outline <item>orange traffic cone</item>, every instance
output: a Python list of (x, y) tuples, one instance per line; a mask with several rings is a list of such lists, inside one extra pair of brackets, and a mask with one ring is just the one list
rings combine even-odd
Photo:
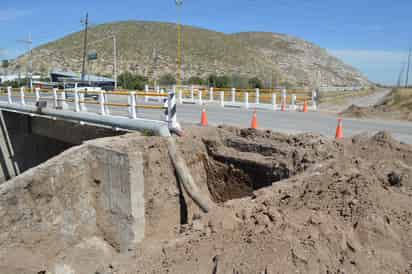
[(336, 130), (336, 134), (335, 139), (342, 139), (343, 137), (343, 133), (342, 120), (340, 117), (338, 120), (338, 124)]
[(251, 124), (251, 128), (256, 129), (258, 128), (258, 125), (256, 112), (255, 110), (253, 113)]
[(201, 115), (201, 126), (206, 126), (208, 125), (208, 121), (206, 113), (206, 111), (203, 107)]
[(307, 106), (307, 102), (308, 101), (304, 100), (303, 108), (302, 112), (307, 112), (308, 111)]

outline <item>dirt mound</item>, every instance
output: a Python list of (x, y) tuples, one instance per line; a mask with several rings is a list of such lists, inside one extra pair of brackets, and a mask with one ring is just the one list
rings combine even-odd
[(370, 110), (370, 108), (368, 107), (360, 107), (353, 104), (343, 111), (338, 114), (343, 117), (358, 118), (366, 118), (371, 117)]
[[(398, 142), (384, 131), (372, 136), (360, 135), (338, 142), (316, 134), (285, 135), (273, 132), (229, 127), (211, 128), (195, 128), (187, 129), (184, 137), (177, 140), (179, 148), (196, 182), (204, 195), (216, 205), (209, 213), (203, 215), (187, 195), (180, 189), (168, 157), (164, 139), (151, 137), (123, 138), (122, 145), (133, 151), (143, 147), (145, 184), (146, 226), (145, 239), (128, 252), (119, 254), (98, 234), (58, 251), (55, 257), (41, 249), (36, 250), (37, 257), (47, 256), (49, 265), (57, 264), (57, 268), (48, 268), (46, 263), (43, 269), (63, 273), (166, 273), (412, 273), (412, 147)], [(27, 246), (16, 238), (11, 240), (20, 249), (12, 249), (27, 255)], [(0, 259), (0, 266), (17, 266), (17, 261), (5, 261)], [(12, 224), (6, 228), (14, 229)]]

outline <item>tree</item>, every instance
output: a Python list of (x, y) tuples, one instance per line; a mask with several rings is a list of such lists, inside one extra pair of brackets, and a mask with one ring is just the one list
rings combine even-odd
[(188, 83), (190, 85), (202, 85), (204, 81), (203, 80), (203, 79), (197, 76), (193, 76), (189, 78)]
[(160, 85), (172, 85), (176, 84), (176, 80), (174, 76), (172, 74), (168, 73), (169, 74), (165, 74), (160, 77), (159, 82)]
[(218, 76), (214, 74), (210, 74), (207, 78), (208, 85), (212, 87), (216, 87), (216, 83), (217, 83)]
[(249, 87), (252, 88), (263, 88), (263, 86), (262, 82), (259, 78), (255, 77), (248, 79), (248, 81)]
[(7, 69), (9, 65), (9, 61), (7, 60), (2, 60), (2, 67), (3, 69)]
[(225, 75), (217, 77), (216, 83), (216, 87), (219, 88), (229, 87), (230, 83), (231, 82), (229, 77)]
[(129, 72), (124, 72), (118, 76), (118, 82), (121, 87), (126, 89), (137, 90), (143, 90), (148, 81), (147, 77), (145, 77), (141, 75), (135, 75)]

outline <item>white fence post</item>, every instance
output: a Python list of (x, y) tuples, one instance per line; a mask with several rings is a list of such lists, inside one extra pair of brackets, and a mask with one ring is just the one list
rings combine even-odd
[(318, 92), (315, 90), (313, 91), (312, 92), (312, 107), (315, 112), (317, 109), (317, 96)]
[(39, 102), (40, 100), (40, 89), (39, 88), (35, 88), (35, 98), (36, 102)]
[[(149, 85), (146, 84), (145, 87), (145, 92), (146, 94), (149, 93)], [(146, 102), (148, 102), (149, 98), (147, 95), (145, 95), (144, 100)]]
[(214, 100), (214, 91), (213, 87), (210, 87), (209, 94), (210, 103), (211, 102), (215, 101)]
[(223, 108), (225, 106), (224, 97), (224, 93), (222, 90), (220, 93), (220, 104)]
[[(158, 102), (160, 102), (160, 104), (163, 100), (164, 98), (165, 97), (162, 96), (158, 97)], [(160, 89), (159, 94), (162, 95), (164, 94), (164, 89)]]
[(194, 102), (194, 89), (193, 84), (190, 89), (190, 94), (191, 102)]
[(286, 109), (286, 103), (287, 105), (286, 98), (287, 100), (286, 95), (287, 97), (286, 93), (286, 89), (282, 89), (282, 98), (281, 100), (282, 108)]
[(260, 102), (260, 92), (259, 88), (257, 88), (255, 89), (256, 99), (256, 104), (258, 105)]
[(7, 93), (8, 99), (8, 103), (10, 104), (14, 103), (12, 101), (12, 87), (7, 87)]
[(236, 100), (236, 89), (234, 88), (232, 88), (231, 93), (231, 98), (232, 104), (235, 104)]
[(292, 110), (296, 110), (296, 95), (294, 94), (292, 94), (291, 101), (291, 108)]
[(54, 106), (54, 108), (58, 108), (58, 99), (57, 88), (53, 88), (52, 93), (53, 91)]
[(179, 124), (177, 121), (177, 113), (176, 98), (176, 94), (173, 92), (169, 92), (168, 94), (167, 105), (168, 103), (165, 115), (167, 118), (167, 120), (169, 127), (170, 130), (175, 130), (180, 131), (181, 129)]
[(202, 92), (199, 88), (198, 93), (198, 104), (201, 105), (203, 104), (202, 96)]
[(25, 105), (25, 88), (23, 87), (21, 87), (20, 90), (21, 104), (24, 105)]
[(244, 94), (244, 107), (247, 109), (249, 109), (249, 94), (250, 93), (246, 92)]
[(272, 93), (272, 104), (273, 110), (276, 110), (277, 108), (276, 97), (276, 93)]
[(136, 93), (134, 92), (130, 92), (129, 99), (130, 103), (129, 112), (130, 118), (135, 119), (137, 118), (136, 111)]
[(105, 108), (105, 96), (104, 91), (100, 91), (99, 96), (100, 112), (101, 115), (106, 115)]

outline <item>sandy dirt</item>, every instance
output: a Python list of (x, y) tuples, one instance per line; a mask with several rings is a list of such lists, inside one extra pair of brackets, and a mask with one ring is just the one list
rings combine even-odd
[[(148, 228), (145, 240), (128, 252), (120, 254), (98, 235), (85, 238), (70, 246), (66, 246), (53, 258), (48, 257), (48, 264), (35, 266), (48, 251), (40, 248), (31, 254), (25, 243), (13, 238), (15, 252), (25, 258), (26, 265), (16, 260), (0, 260), (1, 273), (11, 273), (6, 269), (19, 269), (23, 273), (86, 273), (114, 274), (125, 273), (243, 273), (412, 273), (412, 146), (399, 143), (384, 131), (373, 136), (361, 135), (339, 141), (313, 134), (286, 135), (273, 132), (229, 127), (205, 128), (194, 127), (186, 130), (184, 137), (178, 139), (178, 146), (195, 180), (202, 192), (214, 205), (209, 213), (203, 214), (179, 187), (167, 152), (166, 141), (156, 137), (123, 137), (124, 145), (130, 149), (134, 146), (145, 146), (145, 176), (148, 186), (145, 194)], [(12, 231), (20, 220), (2, 226)], [(72, 269), (84, 269), (76, 272)]]

